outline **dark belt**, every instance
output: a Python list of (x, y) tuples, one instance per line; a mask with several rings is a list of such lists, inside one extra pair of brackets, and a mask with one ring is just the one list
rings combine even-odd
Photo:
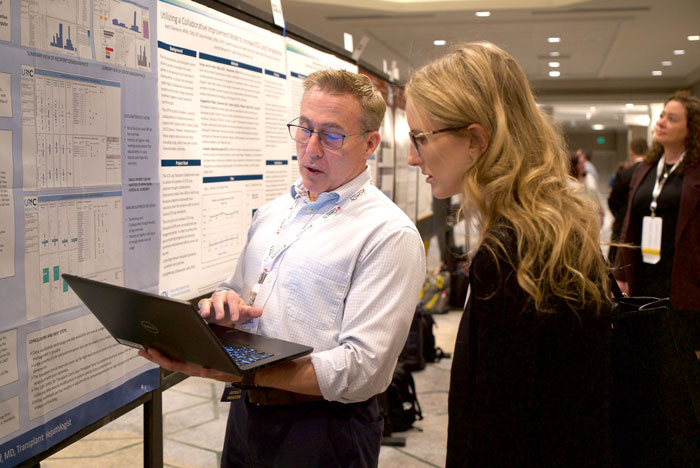
[(254, 404), (261, 405), (291, 405), (303, 403), (325, 401), (322, 396), (310, 395), (297, 393), (276, 389), (259, 387), (254, 389), (247, 389), (246, 391), (249, 401)]

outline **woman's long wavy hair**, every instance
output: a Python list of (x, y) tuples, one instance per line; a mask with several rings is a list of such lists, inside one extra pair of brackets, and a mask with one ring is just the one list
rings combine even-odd
[[(608, 296), (608, 270), (600, 250), (598, 214), (591, 201), (581, 195), (569, 174), (569, 159), (562, 136), (549, 119), (537, 106), (525, 74), (511, 55), (489, 42), (462, 44), (453, 52), (419, 69), (408, 82), (406, 92), (412, 103), (434, 119), (454, 128), (474, 122), (482, 125), (491, 139), (487, 149), (463, 175), (461, 184), (463, 213), (476, 219), (480, 228), (481, 243), (492, 255), (510, 263), (516, 272), (518, 284), (531, 298), (538, 313), (552, 313), (563, 300), (574, 311), (585, 309), (600, 311)], [(511, 255), (502, 241), (506, 232), (512, 232), (517, 242), (517, 251)]]
[[(686, 167), (694, 166), (700, 162), (700, 99), (692, 95), (687, 91), (677, 91), (667, 100), (665, 104), (671, 101), (676, 101), (682, 104), (686, 110), (686, 114), (688, 135), (686, 143), (686, 154), (682, 162), (677, 169), (679, 173), (682, 173)], [(658, 142), (654, 141), (649, 151), (645, 157), (645, 162), (655, 165), (664, 152), (664, 148)]]

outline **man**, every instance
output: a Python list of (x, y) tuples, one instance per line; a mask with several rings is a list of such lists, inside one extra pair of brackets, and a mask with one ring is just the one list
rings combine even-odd
[[(420, 236), (411, 221), (371, 183), (366, 162), (380, 143), (379, 129), (386, 107), (382, 97), (366, 77), (348, 72), (327, 70), (313, 73), (305, 81), (300, 116), (288, 125), (291, 137), (296, 141), (300, 178), (288, 193), (258, 210), (248, 234), (248, 241), (233, 275), (201, 307), (201, 316), (218, 321), (228, 320), (249, 331), (314, 346), (312, 355), (259, 371), (251, 378), (244, 379), (244, 388), (256, 385), (231, 405), (222, 460), (222, 467), (247, 466), (377, 466), (382, 430), (376, 396), (390, 384), (398, 355), (403, 348), (425, 273), (425, 256)], [(180, 362), (173, 362), (153, 349), (140, 354), (167, 369), (228, 382), (239, 382), (238, 377)]]
[(579, 157), (583, 159), (585, 172), (591, 175), (595, 181), (596, 187), (597, 189), (598, 179), (598, 175), (597, 171), (595, 167), (591, 162), (592, 154), (592, 150), (588, 149), (579, 148), (576, 153)]
[[(608, 200), (608, 205), (614, 217), (612, 229), (612, 241), (617, 243), (620, 239), (621, 232), (627, 209), (631, 178), (638, 164), (644, 157), (648, 150), (647, 139), (639, 137), (631, 140), (629, 153), (631, 165), (622, 168), (615, 174), (610, 194)], [(611, 264), (614, 262), (617, 248), (611, 245), (608, 257)]]

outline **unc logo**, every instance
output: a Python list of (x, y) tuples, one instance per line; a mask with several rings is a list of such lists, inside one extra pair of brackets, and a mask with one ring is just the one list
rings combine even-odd
[(147, 331), (153, 334), (158, 334), (159, 332), (158, 328), (150, 322), (144, 320), (140, 322), (142, 327)]

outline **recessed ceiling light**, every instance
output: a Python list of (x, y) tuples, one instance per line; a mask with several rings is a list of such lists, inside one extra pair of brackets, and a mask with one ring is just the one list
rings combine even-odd
[(489, 17), (491, 13), (489, 12), (491, 11), (478, 11), (474, 14), (478, 17)]
[(605, 128), (605, 126), (601, 124), (594, 124), (593, 126), (592, 124), (592, 129), (597, 131), (604, 130)]
[(557, 62), (553, 61), (548, 63), (548, 66), (552, 68), (559, 68), (560, 66), (560, 62)]
[(559, 72), (561, 71), (552, 70), (554, 71), (549, 71), (549, 73), (548, 73), (550, 77), (559, 77), (561, 73)]
[(672, 61), (662, 61), (661, 64), (662, 66), (667, 67), (672, 66)]
[(561, 42), (561, 38), (559, 37), (548, 37), (547, 40), (550, 43), (557, 43)]
[(596, 111), (596, 107), (594, 106), (590, 106), (589, 108), (590, 112), (594, 112)]
[(685, 50), (681, 49), (678, 49), (673, 51), (674, 55), (683, 55), (685, 54)]
[(700, 35), (690, 35), (688, 36), (687, 37), (688, 41), (700, 41)]
[(591, 112), (587, 112), (585, 115), (586, 120), (590, 120), (592, 118), (592, 114)]
[(663, 72), (660, 70), (655, 70), (651, 72), (653, 76), (659, 76), (663, 75)]
[(446, 40), (434, 40), (433, 43), (436, 46), (442, 46), (446, 45)]
[(631, 109), (634, 108), (634, 104), (632, 103), (626, 103), (625, 106), (627, 109)]
[(559, 57), (561, 55), (560, 52), (556, 51), (551, 51), (553, 52), (549, 52), (549, 56), (552, 57)]

